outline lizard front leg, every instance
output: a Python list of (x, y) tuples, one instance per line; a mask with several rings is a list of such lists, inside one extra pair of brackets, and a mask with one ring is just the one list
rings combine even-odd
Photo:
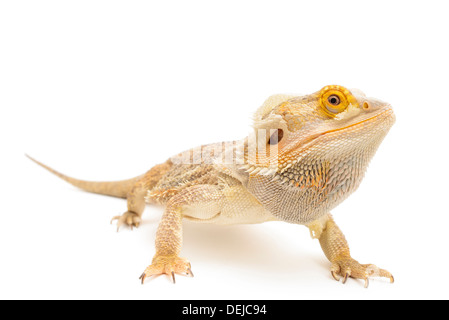
[(389, 278), (391, 283), (393, 283), (394, 279), (391, 273), (372, 264), (361, 264), (351, 257), (348, 244), (343, 234), (334, 221), (331, 215), (329, 214), (317, 220), (308, 225), (312, 238), (318, 238), (324, 253), (328, 259), (332, 263), (331, 272), (335, 280), (340, 281), (340, 276), (344, 277), (343, 282), (345, 284), (348, 277), (365, 280), (365, 288), (367, 288), (369, 283), (369, 277), (384, 277)]
[(150, 266), (148, 266), (140, 278), (143, 284), (146, 278), (153, 275), (166, 274), (172, 277), (173, 282), (175, 282), (175, 274), (180, 274), (193, 276), (190, 263), (187, 259), (179, 257), (182, 245), (182, 219), (185, 217), (201, 220), (208, 220), (213, 218), (219, 214), (221, 209), (221, 202), (223, 195), (216, 185), (196, 185), (181, 191), (169, 200), (156, 233), (156, 253)]

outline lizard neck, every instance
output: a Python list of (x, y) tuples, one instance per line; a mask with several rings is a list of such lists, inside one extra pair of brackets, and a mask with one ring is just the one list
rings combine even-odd
[[(278, 219), (293, 223), (306, 224), (328, 213), (357, 189), (361, 182), (367, 167), (386, 133), (368, 142), (358, 137), (346, 137), (342, 145), (340, 138), (336, 140), (331, 136), (305, 151), (303, 156), (292, 166), (281, 172), (277, 172), (274, 176), (254, 175), (249, 176), (247, 188), (262, 204), (269, 211)], [(327, 146), (323, 153), (323, 145)]]

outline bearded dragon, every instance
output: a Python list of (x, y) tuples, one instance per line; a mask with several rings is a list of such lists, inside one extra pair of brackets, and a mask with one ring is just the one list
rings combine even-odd
[(332, 275), (338, 282), (342, 276), (344, 284), (348, 277), (365, 280), (365, 288), (373, 276), (385, 277), (394, 282), (392, 274), (371, 264), (361, 264), (352, 258), (347, 241), (331, 215), (332, 210), (358, 188), (368, 164), (396, 119), (389, 104), (376, 99), (367, 97), (359, 90), (350, 90), (338, 85), (329, 85), (314, 93), (305, 96), (285, 95), (270, 96), (255, 113), (252, 133), (242, 140), (204, 145), (181, 153), (154, 167), (143, 175), (125, 181), (109, 182), (89, 182), (68, 177), (35, 160), (31, 159), (69, 183), (86, 191), (127, 199), (127, 211), (111, 220), (117, 220), (117, 231), (121, 226), (138, 227), (146, 204), (156, 203), (165, 205), (165, 210), (157, 230), (155, 243), (156, 249), (151, 265), (146, 268), (140, 278), (143, 285), (145, 279), (153, 275), (166, 274), (175, 282), (175, 274), (193, 275), (190, 262), (186, 258), (180, 257), (184, 219), (202, 223), (233, 224), (279, 221), (303, 225), (309, 228), (312, 238), (318, 239), (324, 253), (331, 264), (330, 269)]

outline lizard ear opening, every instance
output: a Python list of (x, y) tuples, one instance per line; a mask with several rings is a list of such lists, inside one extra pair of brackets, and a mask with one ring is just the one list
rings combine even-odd
[(277, 145), (282, 139), (284, 135), (284, 133), (282, 129), (277, 129), (270, 137), (269, 141), (268, 139), (268, 144), (273, 145)]

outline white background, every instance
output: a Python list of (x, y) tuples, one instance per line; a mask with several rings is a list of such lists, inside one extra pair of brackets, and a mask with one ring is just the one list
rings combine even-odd
[[(0, 5), (0, 135), (1, 142), (0, 191), (0, 298), (84, 299), (390, 299), (448, 298), (448, 163), (447, 120), (449, 107), (448, 10), (443, 1), (193, 1), (2, 1)], [(363, 289), (363, 281), (350, 279), (345, 286), (333, 280), (318, 241), (310, 239), (307, 228), (280, 222), (230, 227), (185, 224), (183, 255), (191, 261), (195, 278), (178, 276), (175, 286), (164, 275), (141, 285), (138, 278), (154, 255), (155, 233), (163, 208), (147, 207), (142, 227), (133, 231), (124, 229), (117, 233), (109, 218), (125, 211), (126, 201), (82, 192), (53, 176), (24, 157), (25, 152), (67, 174), (87, 180), (118, 180), (138, 175), (177, 152), (205, 143), (243, 138), (249, 131), (252, 113), (271, 93), (311, 93), (330, 83), (359, 88), (367, 94), (392, 103), (398, 120), (378, 151), (359, 190), (332, 213), (348, 239), (354, 257), (362, 263), (374, 263), (393, 272), (397, 282), (392, 285), (383, 280), (372, 281), (368, 290)]]

